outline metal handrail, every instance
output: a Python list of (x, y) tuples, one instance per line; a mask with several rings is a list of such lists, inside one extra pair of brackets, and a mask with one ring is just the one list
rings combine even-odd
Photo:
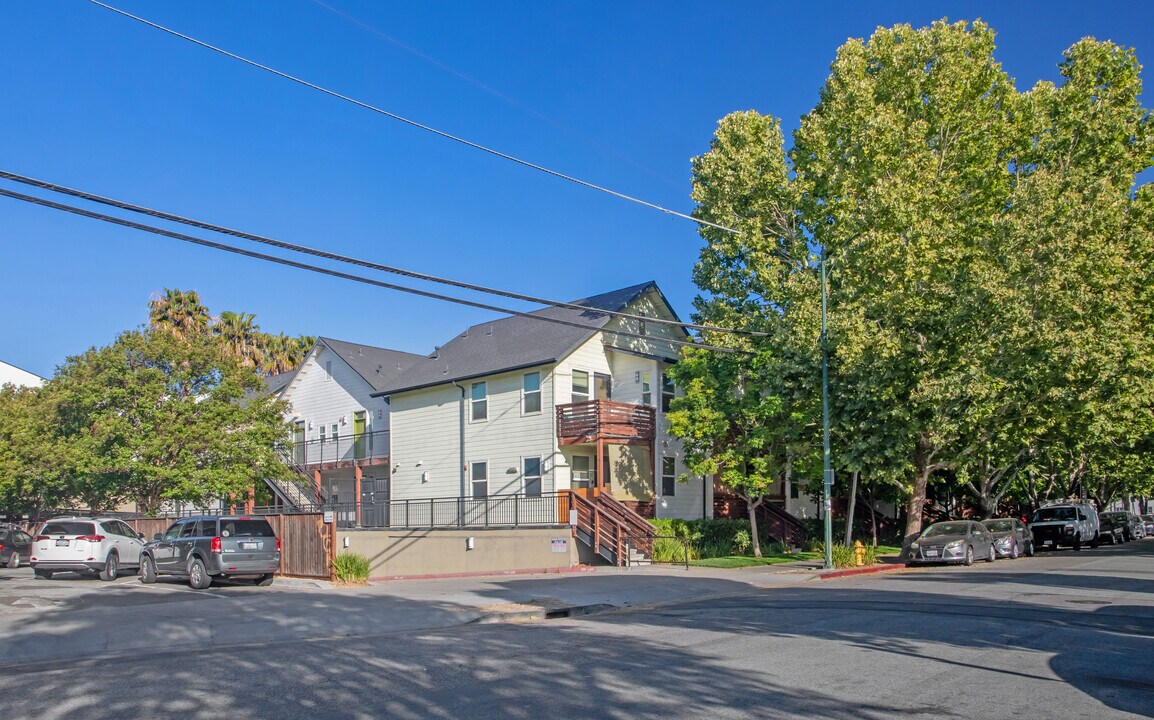
[(325, 463), (385, 458), (389, 455), (388, 430), (363, 433), (359, 435), (349, 434), (326, 438), (292, 442), (290, 456), (292, 464), (304, 467)]
[[(649, 540), (664, 539), (671, 539), (681, 541), (684, 548), (683, 560), (685, 569), (688, 571), (689, 567), (688, 563), (689, 545), (690, 541), (689, 538), (678, 536), (654, 535), (647, 535), (643, 536), (625, 536), (626, 550), (626, 558), (629, 558), (629, 551), (633, 546), (632, 540), (642, 538)], [(652, 552), (650, 555), (650, 562), (655, 564), (659, 562), (653, 558)], [(627, 560), (626, 565), (627, 568), (632, 567), (632, 563)]]

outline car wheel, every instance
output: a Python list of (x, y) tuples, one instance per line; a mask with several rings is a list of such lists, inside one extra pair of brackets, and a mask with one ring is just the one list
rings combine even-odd
[(989, 549), (989, 553), (986, 559), (987, 563), (994, 563), (997, 557), (996, 547), (991, 543)]
[(274, 578), (274, 574), (268, 573), (270, 574), (265, 574), (256, 579), (255, 584), (259, 586), (267, 587), (273, 584)]
[(1019, 555), (1019, 550), (1017, 542), (1013, 541), (1011, 544), (1010, 555), (1010, 559), (1014, 560), (1018, 559)]
[(1027, 545), (1025, 553), (1027, 557), (1033, 557), (1036, 551), (1032, 539)]
[(103, 581), (111, 581), (116, 579), (118, 575), (118, 556), (114, 551), (107, 556), (104, 570), (100, 571), (99, 578)]
[(1073, 544), (1073, 551), (1081, 551), (1081, 537), (1075, 537)]
[[(1094, 538), (1091, 540), (1090, 545), (1091, 549), (1095, 549), (1099, 546), (1101, 541), (1101, 537), (1100, 532), (1096, 532)], [(1111, 539), (1113, 545), (1113, 536)]]
[(193, 558), (189, 565), (189, 583), (192, 588), (199, 590), (208, 588), (212, 583), (212, 579), (205, 567), (203, 561), (198, 558)]
[(47, 580), (52, 578), (53, 572), (49, 570), (34, 569), (34, 575), (35, 579), (43, 579)]
[(13, 552), (7, 564), (7, 567), (15, 569), (20, 567), (20, 558), (18, 552)]
[(151, 584), (156, 582), (157, 578), (156, 568), (150, 556), (142, 555), (140, 560), (139, 573), (140, 581), (145, 584)]
[(964, 566), (972, 566), (974, 559), (974, 554), (972, 546), (967, 546), (964, 562)]

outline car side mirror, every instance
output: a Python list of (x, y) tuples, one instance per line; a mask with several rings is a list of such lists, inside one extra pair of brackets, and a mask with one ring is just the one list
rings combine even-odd
[(153, 539), (155, 541), (159, 541), (163, 539), (163, 534), (158, 532), (154, 534)]
[(142, 540), (146, 537), (145, 536), (143, 532), (137, 532), (137, 537)]

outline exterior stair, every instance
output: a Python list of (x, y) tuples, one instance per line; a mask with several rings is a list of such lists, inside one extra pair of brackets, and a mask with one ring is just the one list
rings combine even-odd
[(320, 510), (322, 503), (318, 496), (312, 479), (304, 468), (294, 463), (287, 453), (282, 453), (282, 458), (293, 471), (293, 476), (291, 480), (287, 480), (275, 478), (264, 478), (265, 483), (286, 506), (301, 512), (314, 512)]
[(656, 530), (646, 519), (605, 492), (599, 492), (591, 500), (573, 491), (568, 491), (570, 508), (577, 511), (575, 531), (578, 539), (593, 550), (595, 554), (611, 564), (619, 566), (650, 564)]

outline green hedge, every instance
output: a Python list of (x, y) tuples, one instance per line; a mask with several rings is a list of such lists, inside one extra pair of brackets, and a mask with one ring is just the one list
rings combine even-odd
[[(706, 519), (686, 520), (662, 518), (650, 520), (659, 535), (690, 539), (690, 560), (732, 556), (747, 554), (751, 547), (749, 519)], [(684, 552), (681, 542), (667, 541), (670, 553), (676, 544), (675, 558), (669, 560), (662, 557), (666, 550), (659, 553), (655, 550), (654, 559), (659, 562), (675, 562), (684, 560)], [(784, 550), (778, 544), (772, 543), (766, 528), (759, 524), (759, 532), (763, 551)]]

